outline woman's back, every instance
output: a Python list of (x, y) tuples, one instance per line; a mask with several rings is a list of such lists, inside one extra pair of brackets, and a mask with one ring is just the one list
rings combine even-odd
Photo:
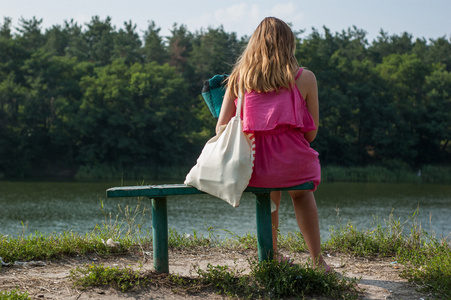
[[(249, 132), (271, 130), (280, 125), (287, 125), (294, 128), (299, 128), (303, 132), (311, 131), (316, 129), (314, 120), (306, 107), (306, 103), (297, 86), (294, 83), (292, 89), (281, 89), (277, 92), (275, 91), (264, 93), (260, 93), (253, 91), (246, 93), (243, 108), (243, 127), (245, 132)], [(297, 80), (303, 71), (301, 67), (295, 78)]]
[[(263, 187), (281, 187), (292, 186), (313, 180), (315, 187), (320, 183), (320, 167), (317, 152), (311, 148), (305, 137), (306, 132), (316, 131), (315, 121), (308, 110), (305, 101), (299, 90), (297, 85), (293, 84), (293, 88), (263, 93), (253, 91), (246, 93), (243, 106), (243, 127), (245, 132), (252, 132), (255, 136), (255, 154), (254, 171), (248, 186)], [(296, 76), (296, 81), (303, 71), (301, 68)]]

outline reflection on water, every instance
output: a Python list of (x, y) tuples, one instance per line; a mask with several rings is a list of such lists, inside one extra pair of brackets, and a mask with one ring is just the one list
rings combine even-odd
[[(105, 199), (105, 189), (121, 185), (121, 182), (16, 182), (0, 181), (0, 203), (1, 207), (0, 234), (19, 235), (25, 228), (28, 234), (37, 231), (47, 233), (69, 231), (85, 233), (94, 229), (95, 225), (110, 220), (109, 213), (114, 219), (117, 214), (122, 215), (117, 207), (136, 206), (137, 198)], [(354, 183), (322, 183), (315, 194), (320, 218), (320, 228), (323, 240), (328, 239), (330, 227), (352, 221), (357, 228), (373, 228), (377, 216), (382, 224), (393, 210), (394, 217), (402, 222), (406, 221), (419, 206), (418, 220), (425, 230), (445, 236), (451, 233), (451, 223), (447, 220), (451, 214), (451, 187), (446, 185), (412, 184), (376, 184)], [(173, 196), (168, 199), (168, 212), (169, 226), (182, 233), (208, 233), (207, 228), (212, 227), (216, 229), (215, 233), (224, 236), (230, 231), (238, 235), (256, 232), (255, 211), (255, 197), (246, 193), (239, 208), (234, 208), (222, 201), (206, 195)], [(288, 194), (284, 193), (280, 210), (280, 231), (284, 234), (298, 231), (293, 209)], [(151, 217), (148, 211), (142, 220), (144, 230), (150, 230)], [(144, 198), (142, 205), (150, 209), (150, 201)], [(124, 185), (134, 185), (136, 182), (129, 182)], [(101, 200), (105, 209), (101, 210)]]

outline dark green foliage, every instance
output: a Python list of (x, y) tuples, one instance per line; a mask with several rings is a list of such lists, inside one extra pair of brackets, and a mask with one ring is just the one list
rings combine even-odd
[(135, 271), (128, 267), (121, 269), (117, 267), (104, 267), (104, 264), (98, 265), (93, 264), (83, 267), (78, 267), (71, 271), (70, 277), (74, 284), (82, 289), (94, 286), (110, 286), (120, 291), (125, 292), (140, 284), (140, 280), (142, 280), (139, 275), (139, 271)]
[(295, 265), (291, 265), (284, 262), (280, 263), (276, 261), (267, 261), (259, 262), (255, 259), (249, 261), (250, 265), (250, 274), (242, 274), (244, 270), (236, 270), (228, 266), (213, 266), (209, 264), (206, 270), (198, 269), (197, 271), (201, 281), (206, 284), (212, 285), (218, 293), (224, 294), (228, 296), (249, 299), (263, 298), (264, 299), (285, 299), (291, 297), (303, 298), (306, 296), (319, 295), (326, 296), (336, 299), (357, 299), (356, 280), (340, 276), (334, 273), (325, 274), (321, 271), (313, 269), (309, 266)]
[(151, 21), (146, 32), (144, 34), (144, 43), (143, 54), (145, 62), (150, 62), (154, 61), (158, 63), (158, 64), (162, 64), (168, 61), (169, 57), (168, 49), (165, 47), (163, 38), (159, 34), (161, 28), (157, 27), (154, 21)]
[[(41, 18), (21, 19), (17, 34), (12, 34), (11, 19), (5, 18), (0, 27), (0, 177), (67, 176), (114, 178), (124, 175), (136, 178), (151, 174), (166, 178), (167, 169), (185, 170), (192, 166), (206, 140), (214, 134), (215, 121), (201, 97), (202, 82), (217, 74), (229, 73), (236, 59), (246, 44), (247, 37), (237, 38), (236, 33), (226, 33), (221, 26), (190, 33), (184, 25), (174, 24), (169, 37), (160, 37), (160, 28), (152, 21), (141, 38), (132, 21), (124, 23), (123, 28), (114, 28), (110, 16), (103, 20), (95, 15), (85, 28), (72, 21), (43, 30)], [(386, 168), (390, 172), (401, 170), (414, 174), (425, 166), (450, 165), (451, 153), (451, 41), (445, 37), (434, 40), (414, 39), (407, 33), (390, 36), (382, 31), (377, 39), (371, 42), (367, 41), (364, 31), (355, 27), (335, 33), (326, 28), (306, 36), (297, 30), (298, 47), (295, 54), (301, 65), (311, 69), (317, 76), (320, 100), (320, 132), (312, 145), (318, 152), (323, 166)]]

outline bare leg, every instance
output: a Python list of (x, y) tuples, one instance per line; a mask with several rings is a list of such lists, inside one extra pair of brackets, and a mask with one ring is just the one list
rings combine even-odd
[(327, 264), (324, 260), (321, 254), (321, 244), (319, 226), (319, 221), (316, 203), (313, 192), (309, 191), (289, 191), (289, 193), (292, 198), (293, 204), (298, 225), (305, 240), (315, 267), (322, 267), (327, 270), (329, 268)]
[(272, 230), (273, 244), (274, 253), (277, 253), (277, 239), (279, 220), (279, 209), (281, 198), (281, 191), (272, 191), (270, 195), (272, 201), (276, 204), (277, 208), (276, 212), (271, 213), (272, 226)]

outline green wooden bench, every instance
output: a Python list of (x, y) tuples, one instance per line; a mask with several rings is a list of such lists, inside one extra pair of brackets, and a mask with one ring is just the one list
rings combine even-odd
[[(152, 202), (152, 228), (153, 250), (154, 266), (156, 271), (162, 273), (169, 273), (168, 250), (168, 232), (167, 209), (167, 197), (175, 195), (204, 194), (205, 193), (193, 187), (182, 184), (167, 184), (165, 185), (157, 185), (118, 187), (107, 189), (106, 193), (107, 197), (149, 197)], [(285, 188), (262, 188), (248, 187), (244, 192), (251, 192), (256, 195), (256, 211), (257, 233), (258, 251), (259, 261), (272, 259), (273, 255), (270, 193), (271, 191), (294, 190), (309, 190), (314, 188), (312, 181), (304, 184)]]

